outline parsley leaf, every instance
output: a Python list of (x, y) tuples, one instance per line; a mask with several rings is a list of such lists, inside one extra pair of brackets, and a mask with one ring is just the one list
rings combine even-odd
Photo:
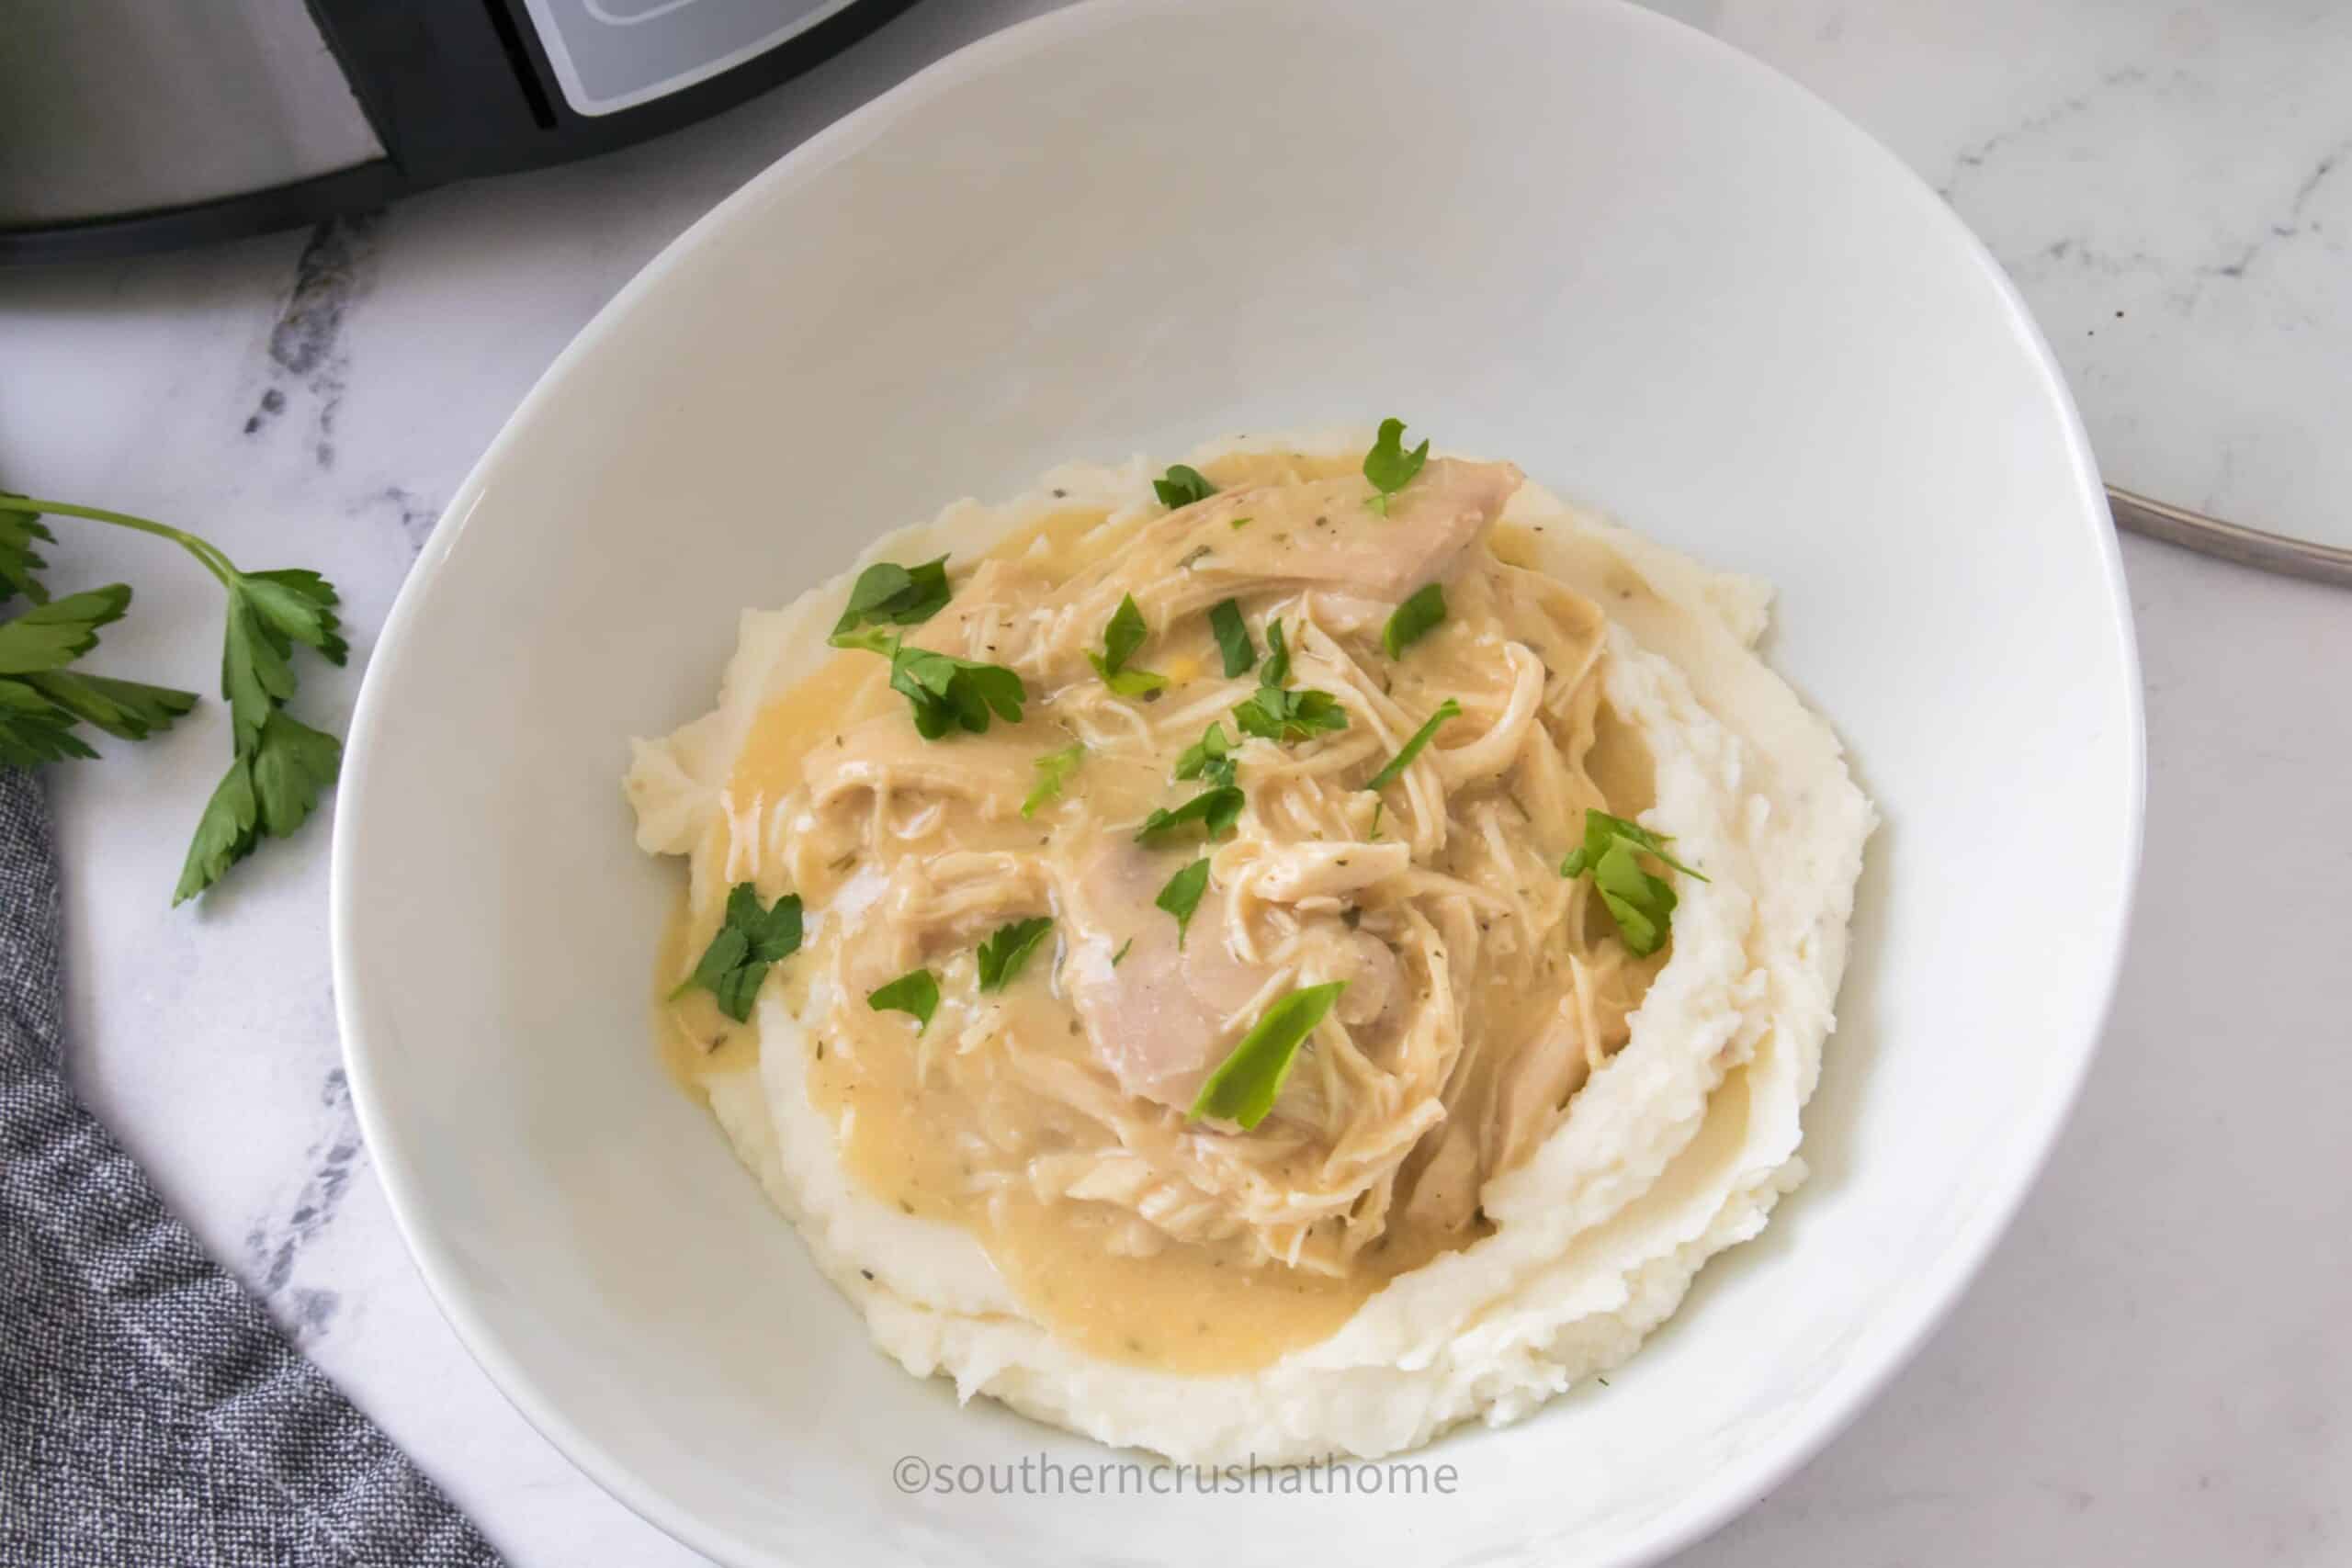
[(1450, 697), (1443, 700), (1428, 719), (1403, 745), (1394, 758), (1380, 769), (1363, 787), (1375, 793), (1396, 781), (1430, 742), (1439, 729), (1449, 720), (1460, 716), (1462, 709), (1455, 699)]
[(254, 746), (273, 708), (293, 696), (296, 682), (290, 660), (292, 647), (299, 642), (315, 649), (332, 662), (342, 665), (348, 654), (333, 605), (338, 603), (334, 589), (317, 574), (306, 571), (238, 572), (233, 570), (224, 582), (230, 594), (222, 673), (223, 694), (230, 701), (233, 728), (239, 746)]
[(1001, 926), (980, 944), (977, 952), (978, 987), (982, 992), (999, 991), (1015, 978), (1054, 924), (1049, 917), (1039, 917)]
[(1125, 941), (1113, 956), (1111, 961), (1112, 966), (1115, 968), (1124, 959), (1131, 949), (1133, 944), (1133, 938), (1131, 937)]
[(169, 727), (175, 718), (190, 711), (198, 700), (194, 693), (134, 682), (60, 670), (28, 675), (23, 681), (59, 708), (118, 739), (135, 740)]
[(1003, 666), (973, 662), (950, 655), (898, 645), (891, 651), (890, 687), (909, 698), (917, 731), (926, 739), (938, 739), (954, 726), (974, 734), (988, 730), (991, 710), (1008, 723), (1019, 723), (1027, 694), (1018, 674)]
[(204, 891), (232, 865), (252, 853), (263, 836), (287, 838), (309, 818), (320, 795), (335, 782), (343, 750), (336, 737), (309, 728), (274, 705), (265, 717), (260, 734), (251, 746), (239, 745), (229, 770), (202, 813), (173, 899), (175, 905)]
[(1676, 870), (1702, 881), (1709, 880), (1702, 874), (1674, 859), (1665, 852), (1670, 837), (1651, 832), (1634, 822), (1589, 807), (1586, 813), (1583, 843), (1567, 856), (1561, 868), (1562, 875), (1572, 877), (1580, 874), (1588, 863), (1598, 860), (1612, 839), (1623, 839), (1654, 855)]
[(1284, 743), (1297, 743), (1320, 733), (1342, 730), (1349, 727), (1345, 710), (1331, 694), (1317, 690), (1291, 691), (1272, 687), (1263, 687), (1232, 711), (1238, 727), (1247, 734)]
[(1270, 622), (1267, 630), (1269, 651), (1260, 671), (1261, 686), (1278, 687), (1285, 685), (1289, 680), (1290, 659), (1281, 621), (1277, 620)]
[(783, 895), (763, 911), (754, 884), (743, 881), (731, 886), (721, 924), (693, 972), (671, 995), (673, 1000), (696, 987), (713, 992), (723, 1013), (739, 1022), (747, 1021), (760, 987), (771, 965), (798, 951), (803, 936), (803, 903), (797, 895)]
[(1432, 581), (1419, 589), (1401, 604), (1387, 620), (1383, 632), (1384, 647), (1391, 659), (1399, 658), (1404, 648), (1430, 631), (1446, 618), (1447, 607), (1442, 584)]
[(935, 1011), (940, 995), (936, 978), (928, 969), (917, 968), (874, 990), (867, 997), (869, 1008), (876, 1011), (891, 1010), (906, 1013), (919, 1021), (918, 1034), (926, 1029)]
[[(28, 767), (54, 761), (93, 758), (96, 753), (74, 729), (82, 721), (123, 739), (141, 739), (194, 707), (193, 693), (80, 673), (63, 668), (96, 644), (98, 627), (119, 619), (131, 599), (130, 588), (119, 584), (51, 602), (38, 583), (28, 579), (32, 606), (0, 626), (0, 761)], [(0, 523), (23, 513), (0, 513)]]
[(28, 768), (55, 761), (93, 758), (97, 754), (74, 731), (74, 715), (49, 700), (27, 681), (0, 678), (0, 762)]
[(35, 541), (55, 543), (55, 536), (34, 512), (0, 506), (0, 604), (19, 594), (33, 604), (45, 604), (51, 596), (36, 574), (47, 569), (47, 561), (37, 553)]
[(132, 600), (129, 586), (116, 583), (33, 605), (0, 626), (0, 675), (54, 671), (67, 665), (96, 645), (98, 628), (119, 619)]
[(1147, 841), (1195, 822), (1202, 825), (1208, 839), (1215, 840), (1232, 830), (1245, 804), (1245, 795), (1238, 785), (1223, 784), (1212, 787), (1177, 807), (1154, 809), (1135, 836), (1137, 842)]
[(1068, 780), (1078, 769), (1086, 754), (1082, 743), (1074, 742), (1067, 748), (1043, 754), (1034, 760), (1033, 767), (1036, 774), (1036, 783), (1021, 807), (1022, 817), (1030, 818), (1046, 802), (1060, 795)]
[(343, 748), (337, 738), (300, 723), (279, 708), (269, 713), (251, 763), (263, 829), (270, 837), (288, 837), (310, 815), (320, 794), (336, 781)]
[(1378, 429), (1376, 441), (1363, 460), (1363, 472), (1378, 492), (1369, 502), (1373, 511), (1385, 515), (1390, 499), (1421, 471), (1429, 455), (1430, 442), (1425, 438), (1417, 448), (1408, 453), (1400, 441), (1406, 426), (1400, 419), (1384, 419)]
[(1153, 489), (1162, 505), (1172, 510), (1203, 501), (1216, 493), (1216, 489), (1196, 468), (1179, 463), (1170, 467), (1162, 478), (1153, 480)]
[(911, 568), (886, 561), (865, 568), (854, 584), (844, 608), (828, 639), (833, 646), (864, 648), (879, 652), (871, 638), (855, 636), (860, 627), (916, 625), (929, 620), (950, 601), (951, 592), (945, 570), (946, 555)]
[(1156, 906), (1174, 917), (1179, 926), (1181, 949), (1188, 932), (1189, 923), (1206, 887), (1209, 874), (1209, 862), (1204, 858), (1195, 861), (1172, 875), (1155, 898)]
[(1173, 770), (1173, 777), (1180, 781), (1204, 778), (1213, 785), (1232, 785), (1235, 782), (1235, 767), (1229, 757), (1231, 744), (1220, 723), (1212, 722), (1201, 739), (1181, 753)]
[(1673, 859), (1664, 848), (1671, 840), (1624, 819), (1593, 809), (1587, 809), (1583, 842), (1565, 858), (1560, 868), (1563, 876), (1572, 877), (1589, 873), (1628, 950), (1642, 957), (1655, 953), (1669, 934), (1671, 915), (1679, 901), (1671, 886), (1645, 868), (1638, 858), (1641, 853), (1651, 854), (1670, 867), (1703, 882), (1704, 875)]
[(249, 758), (239, 750), (202, 811), (173, 899), (175, 906), (219, 881), (231, 866), (249, 855), (257, 845), (259, 811)]
[(1136, 697), (1157, 693), (1168, 684), (1167, 677), (1149, 671), (1126, 669), (1127, 661), (1148, 637), (1148, 628), (1131, 594), (1126, 594), (1105, 626), (1103, 654), (1087, 654), (1097, 673), (1113, 691), (1123, 696)]
[(1229, 679), (1248, 673), (1257, 658), (1244, 618), (1236, 601), (1228, 598), (1216, 603), (1209, 611), (1209, 624), (1222, 656), (1223, 672)]
[(1272, 1004), (1203, 1085), (1189, 1112), (1190, 1119), (1215, 1118), (1234, 1122), (1246, 1131), (1255, 1128), (1270, 1111), (1303, 1043), (1321, 1023), (1348, 985), (1344, 980), (1298, 989)]

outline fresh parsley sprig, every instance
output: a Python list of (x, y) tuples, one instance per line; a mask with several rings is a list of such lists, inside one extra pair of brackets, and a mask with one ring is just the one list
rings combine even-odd
[(74, 730), (82, 723), (121, 739), (138, 740), (166, 728), (196, 705), (193, 693), (76, 672), (66, 668), (96, 645), (97, 628), (119, 619), (131, 602), (128, 585), (113, 584), (51, 601), (40, 575), (47, 567), (36, 546), (55, 541), (42, 516), (69, 516), (144, 533), (176, 544), (215, 577), (228, 595), (220, 687), (231, 710), (233, 756), (198, 820), (173, 900), (175, 905), (206, 891), (266, 837), (287, 837), (300, 826), (338, 775), (342, 747), (336, 737), (301, 724), (284, 710), (298, 687), (292, 649), (301, 644), (338, 666), (347, 659), (334, 586), (316, 572), (300, 570), (243, 571), (213, 544), (184, 530), (111, 510), (0, 493), (0, 604), (20, 595), (33, 606), (0, 626), (0, 760), (25, 765), (96, 754)]
[(1671, 839), (1652, 832), (1630, 821), (1590, 808), (1586, 811), (1583, 842), (1562, 861), (1561, 875), (1571, 878), (1589, 873), (1628, 950), (1640, 957), (1655, 953), (1669, 935), (1671, 918), (1679, 901), (1673, 886), (1641, 864), (1640, 854), (1649, 854), (1672, 869), (1705, 883), (1705, 875), (1674, 859), (1666, 849)]
[(1131, 594), (1125, 595), (1104, 629), (1104, 652), (1086, 655), (1102, 682), (1120, 696), (1147, 698), (1156, 695), (1169, 684), (1167, 676), (1150, 671), (1128, 668), (1128, 661), (1148, 637), (1148, 627)]
[(803, 939), (803, 907), (798, 895), (781, 895), (771, 907), (762, 908), (755, 886), (748, 881), (731, 886), (720, 926), (692, 973), (670, 994), (673, 1001), (698, 988), (711, 992), (722, 1012), (738, 1022), (748, 1021), (758, 992), (772, 965), (798, 951)]
[(1386, 515), (1391, 499), (1422, 470), (1430, 452), (1430, 442), (1425, 438), (1417, 448), (1407, 452), (1400, 440), (1406, 427), (1401, 419), (1384, 419), (1378, 429), (1376, 440), (1363, 462), (1363, 472), (1377, 491), (1366, 503), (1376, 513)]
[(1346, 981), (1333, 981), (1295, 991), (1272, 1003), (1204, 1083), (1189, 1112), (1190, 1119), (1214, 1118), (1233, 1122), (1245, 1130), (1254, 1129), (1270, 1111), (1302, 1045), (1329, 1012), (1348, 986)]

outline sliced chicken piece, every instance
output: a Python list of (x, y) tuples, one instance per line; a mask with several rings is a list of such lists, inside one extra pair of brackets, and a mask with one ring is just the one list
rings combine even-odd
[(849, 726), (838, 736), (818, 742), (805, 757), (804, 774), (813, 807), (821, 810), (855, 791), (923, 791), (969, 801), (988, 818), (1000, 818), (1016, 815), (1033, 784), (1034, 761), (1046, 746), (1001, 723), (980, 736), (959, 733), (937, 741), (923, 740), (903, 710)]
[(1417, 1170), (1408, 1169), (1409, 1193), (1403, 1209), (1406, 1218), (1419, 1226), (1454, 1232), (1467, 1225), (1476, 1212), (1482, 1181), (1477, 1136), (1463, 1122), (1452, 1118), (1427, 1134), (1415, 1156), (1422, 1159)]
[[(1099, 833), (1058, 862), (1057, 881), (1070, 952), (1066, 968), (1072, 1001), (1097, 1057), (1129, 1094), (1170, 1105), (1189, 1106), (1206, 1073), (1228, 1052), (1238, 1032), (1227, 1029), (1226, 1017), (1247, 1003), (1256, 987), (1237, 964), (1225, 976), (1203, 970), (1199, 980), (1231, 982), (1205, 998), (1196, 987), (1174, 919), (1153, 904), (1168, 876), (1182, 863), (1170, 856), (1151, 854), (1121, 838)], [(1208, 921), (1222, 915), (1222, 898), (1211, 890), (1193, 917), (1202, 949), (1223, 949)]]
[(1498, 1172), (1513, 1168), (1553, 1131), (1564, 1104), (1589, 1077), (1591, 1068), (1574, 993), (1563, 998), (1557, 1011), (1504, 1066), (1496, 1089), (1487, 1132), (1486, 1168)]
[[(1323, 586), (1380, 601), (1397, 602), (1446, 572), (1459, 556), (1485, 534), (1524, 480), (1514, 465), (1437, 458), (1391, 500), (1385, 517), (1370, 510), (1371, 485), (1358, 477), (1237, 492), (1198, 503), (1170, 519), (1190, 519), (1179, 558), (1206, 548), (1192, 564), (1195, 575), (1230, 586), (1235, 580), (1283, 581)], [(1230, 525), (1239, 515), (1251, 518), (1242, 529)]]
[[(1130, 1094), (1172, 1106), (1190, 1106), (1208, 1073), (1222, 1061), (1253, 1020), (1241, 1014), (1274, 976), (1273, 967), (1236, 959), (1224, 940), (1228, 895), (1213, 881), (1199, 902), (1181, 946), (1177, 921), (1153, 903), (1169, 877), (1184, 863), (1175, 856), (1150, 853), (1119, 837), (1096, 835), (1057, 862), (1057, 886), (1069, 941), (1070, 997), (1097, 1057)], [(1392, 1011), (1401, 990), (1396, 959), (1376, 938), (1347, 930), (1336, 918), (1313, 921), (1304, 931), (1307, 967), (1319, 978), (1343, 978), (1351, 982), (1339, 1011), (1351, 1026), (1370, 1027)]]

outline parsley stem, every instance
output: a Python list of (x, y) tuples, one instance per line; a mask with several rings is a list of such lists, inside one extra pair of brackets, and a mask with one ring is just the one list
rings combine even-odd
[(214, 546), (196, 536), (154, 521), (108, 510), (35, 498), (21, 498), (11, 495), (2, 498), (8, 509), (56, 515), (68, 515), (129, 528), (177, 543), (226, 585), (240, 575), (232, 562)]

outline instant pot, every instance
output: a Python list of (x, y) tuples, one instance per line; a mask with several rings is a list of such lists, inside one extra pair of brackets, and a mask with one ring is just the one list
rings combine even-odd
[(0, 0), (0, 260), (44, 260), (154, 249), (317, 220), (454, 179), (572, 159), (671, 130), (778, 84), (861, 38), (913, 0)]

